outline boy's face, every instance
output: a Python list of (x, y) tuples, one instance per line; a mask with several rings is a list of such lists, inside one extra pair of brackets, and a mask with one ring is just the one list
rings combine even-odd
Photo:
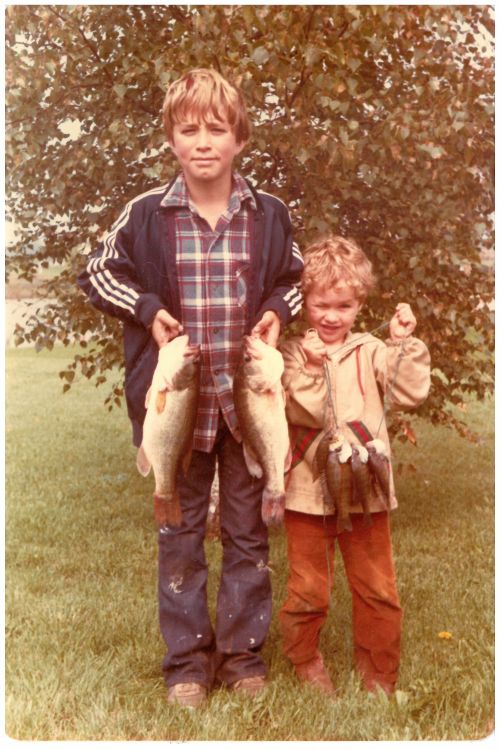
[(170, 145), (179, 162), (187, 181), (205, 184), (214, 182), (226, 178), (231, 174), (234, 157), (244, 148), (245, 143), (237, 143), (235, 135), (227, 121), (215, 119), (211, 114), (205, 120), (194, 116), (188, 116), (174, 126)]
[(340, 285), (333, 288), (327, 288), (314, 284), (306, 295), (304, 305), (307, 319), (310, 326), (316, 329), (320, 337), (325, 344), (333, 344), (342, 343), (346, 335), (352, 327), (361, 306), (361, 302), (355, 295), (353, 288), (345, 285)]

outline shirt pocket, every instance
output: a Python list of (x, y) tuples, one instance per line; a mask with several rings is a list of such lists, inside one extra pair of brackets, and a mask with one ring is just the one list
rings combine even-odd
[(247, 300), (248, 279), (250, 266), (247, 262), (244, 264), (238, 264), (234, 273), (235, 285), (234, 287), (237, 304), (242, 308), (246, 306)]

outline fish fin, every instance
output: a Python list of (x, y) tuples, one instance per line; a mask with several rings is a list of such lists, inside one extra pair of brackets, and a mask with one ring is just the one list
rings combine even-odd
[(192, 445), (190, 445), (183, 458), (181, 464), (184, 475), (186, 475), (188, 471), (190, 464), (192, 456)]
[(351, 520), (349, 515), (345, 516), (341, 516), (339, 515), (337, 519), (337, 532), (340, 533), (345, 530), (352, 531), (352, 525)]
[(323, 495), (324, 502), (326, 507), (331, 510), (335, 510), (335, 503), (332, 497), (328, 488), (328, 484), (325, 472), (323, 470), (319, 475), (321, 487)]
[(283, 522), (285, 507), (285, 495), (284, 493), (277, 496), (272, 494), (267, 488), (264, 488), (262, 498), (262, 518), (266, 526), (277, 525), (281, 524)]
[(373, 522), (370, 512), (365, 512), (363, 516), (363, 525), (364, 527), (368, 527), (372, 526)]
[(260, 479), (263, 475), (263, 471), (261, 466), (257, 459), (249, 447), (243, 442), (243, 449), (245, 461), (250, 475), (256, 478)]
[(155, 404), (156, 406), (156, 410), (158, 414), (162, 413), (164, 410), (166, 402), (167, 391), (166, 390), (162, 390), (157, 392), (156, 400)]
[(182, 522), (182, 516), (179, 498), (177, 491), (175, 489), (173, 496), (170, 500), (155, 494), (154, 497), (154, 516), (158, 527), (179, 527)]
[(390, 500), (385, 493), (385, 492), (382, 491), (382, 499), (385, 506), (388, 510), (391, 510), (390, 501)]
[(151, 468), (151, 464), (145, 452), (143, 445), (141, 445), (137, 453), (136, 459), (136, 463), (138, 470), (141, 475), (145, 477), (149, 474)]
[(313, 481), (316, 481), (320, 476), (323, 470), (324, 469), (320, 468), (318, 457), (318, 452), (320, 449), (320, 444), (318, 444), (312, 462), (312, 469)]
[(151, 396), (151, 386), (146, 393), (145, 402), (145, 406), (146, 410), (148, 408)]
[(321, 474), (325, 468), (329, 453), (328, 443), (329, 439), (327, 433), (324, 432), (320, 438), (317, 444), (311, 464), (312, 468), (313, 478), (314, 482)]
[(316, 481), (320, 475), (317, 464), (316, 459), (316, 457), (314, 457), (312, 463), (312, 471), (313, 481)]

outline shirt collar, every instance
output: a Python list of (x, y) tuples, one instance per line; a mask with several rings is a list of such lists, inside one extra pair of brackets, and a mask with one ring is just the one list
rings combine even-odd
[[(230, 213), (237, 213), (240, 209), (243, 203), (247, 201), (249, 206), (256, 211), (257, 207), (255, 198), (247, 183), (239, 173), (235, 172), (232, 178), (232, 191), (228, 205), (228, 209)], [(182, 171), (177, 177), (161, 202), (161, 206), (172, 208), (185, 207), (195, 212), (195, 208), (191, 201), (185, 179)]]

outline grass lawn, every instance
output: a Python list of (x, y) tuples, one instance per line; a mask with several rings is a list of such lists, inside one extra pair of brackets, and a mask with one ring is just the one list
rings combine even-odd
[[(322, 646), (329, 671), (341, 691), (337, 703), (298, 685), (281, 651), (275, 612), (285, 595), (286, 575), (285, 539), (282, 529), (271, 532), (271, 545), (275, 614), (265, 650), (271, 681), (264, 694), (252, 703), (221, 689), (213, 693), (206, 708), (193, 714), (167, 706), (161, 671), (163, 648), (156, 613), (156, 536), (151, 509), (152, 479), (139, 476), (125, 410), (107, 411), (101, 406), (105, 393), (86, 382), (78, 383), (64, 396), (57, 373), (71, 357), (65, 349), (35, 354), (31, 348), (7, 352), (6, 477), (6, 733), (17, 740), (464, 740), (483, 738), (494, 730), (494, 559), (493, 402), (469, 406), (468, 423), (483, 435), (481, 444), (471, 444), (449, 431), (417, 422), (418, 448), (394, 444), (395, 461), (412, 461), (419, 473), (404, 475), (397, 481), (400, 508), (392, 515), (393, 538), (399, 588), (404, 611), (403, 656), (399, 690), (393, 698), (363, 693), (351, 666), (350, 598), (339, 554), (336, 558), (336, 584)], [(219, 540), (207, 541), (212, 600), (216, 588), (221, 553)]]

